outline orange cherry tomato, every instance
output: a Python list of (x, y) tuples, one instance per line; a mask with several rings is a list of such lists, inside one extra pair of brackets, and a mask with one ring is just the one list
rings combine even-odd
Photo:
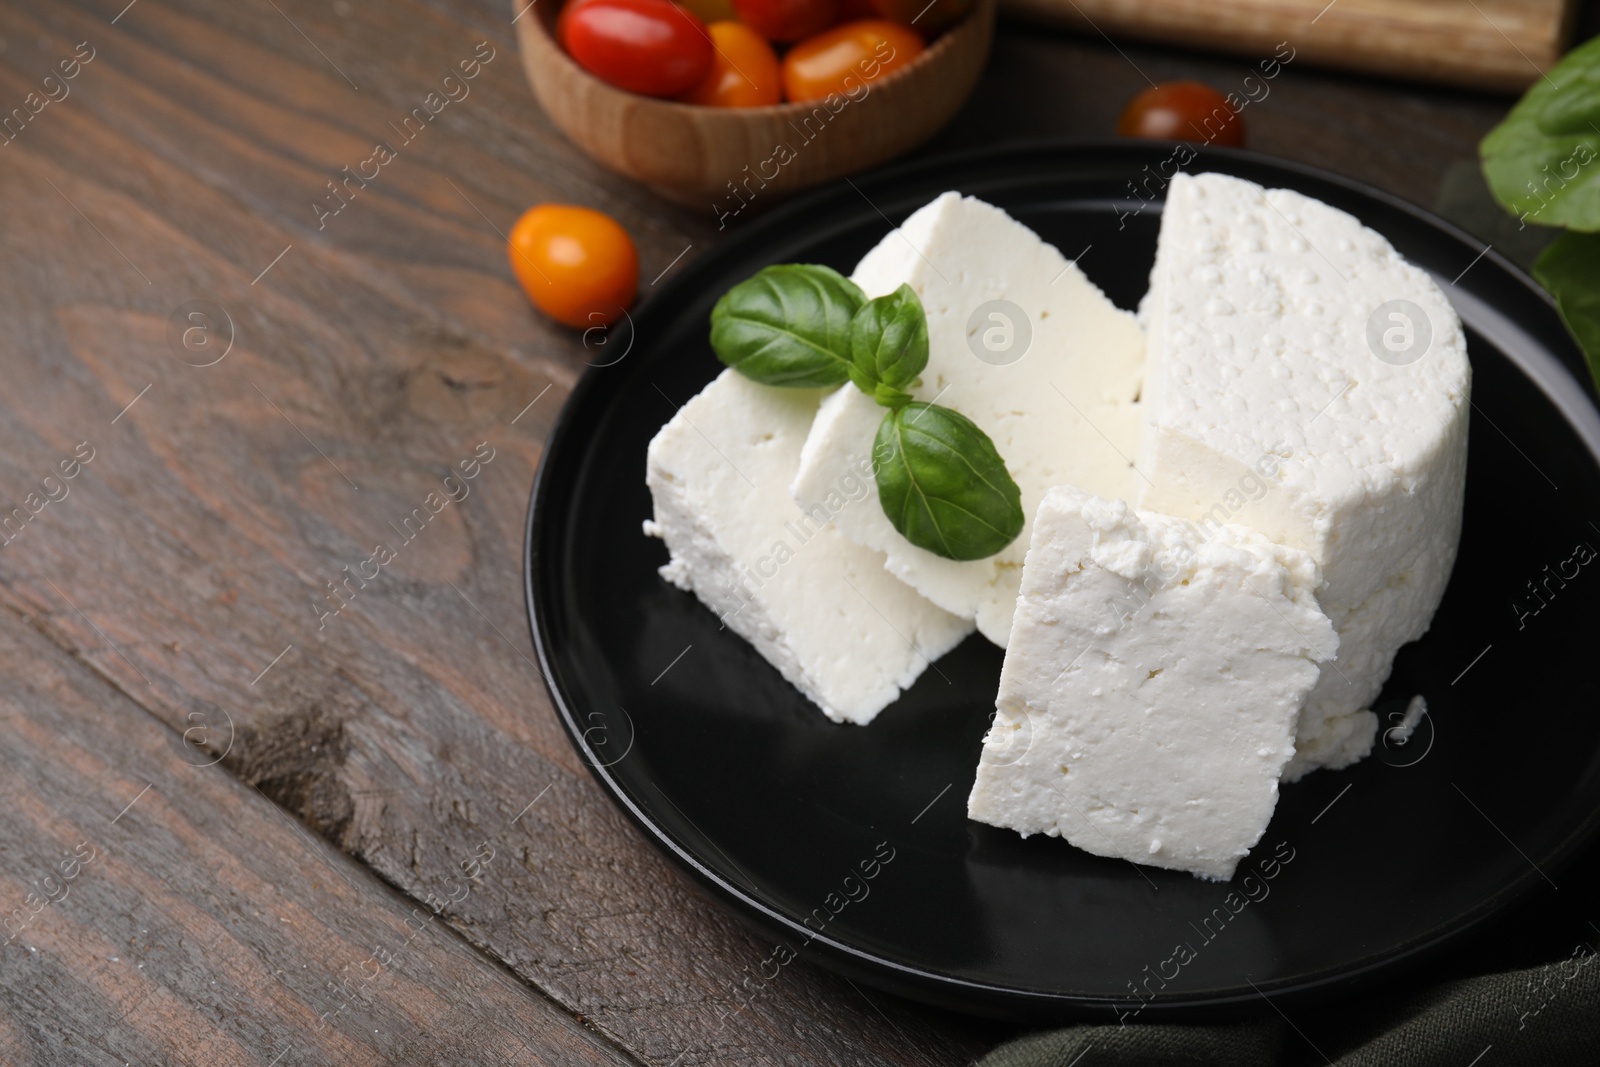
[(708, 28), (715, 51), (710, 71), (701, 83), (682, 97), (685, 102), (718, 107), (752, 107), (778, 104), (781, 99), (782, 85), (777, 55), (765, 38), (748, 26), (734, 21), (713, 22)]
[(924, 50), (923, 40), (915, 31), (897, 22), (879, 19), (845, 23), (798, 43), (784, 57), (782, 68), (785, 95), (788, 100), (798, 102), (820, 99), (834, 93), (847, 95), (859, 86), (906, 66)]
[(511, 229), (508, 252), (513, 270), (531, 301), (546, 314), (562, 324), (581, 329), (609, 324), (619, 318), (637, 293), (638, 259), (635, 246), (625, 230), (609, 216), (591, 209), (572, 205), (540, 204), (526, 211)]
[(1120, 117), (1117, 129), (1118, 134), (1127, 137), (1184, 141), (1238, 147), (1245, 145), (1245, 130), (1242, 118), (1229, 105), (1224, 94), (1200, 82), (1184, 81), (1159, 84), (1139, 93), (1129, 104)]

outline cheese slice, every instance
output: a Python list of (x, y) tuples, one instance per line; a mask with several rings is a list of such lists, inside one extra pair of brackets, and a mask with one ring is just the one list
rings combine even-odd
[(1137, 484), (1139, 506), (1196, 520), (1206, 531), (1233, 522), (1310, 553), (1323, 569), (1318, 600), (1340, 634), (1339, 658), (1325, 667), (1300, 720), (1297, 757), (1285, 775), (1291, 781), (1317, 766), (1343, 767), (1370, 752), (1377, 721), (1367, 708), (1386, 680), (1398, 647), (1426, 632), (1454, 564), (1462, 515), (1470, 383), (1463, 331), (1446, 297), (1426, 273), (1403, 260), (1386, 240), (1346, 213), (1308, 197), (1217, 174), (1177, 175), (1169, 187), (1150, 290), (1141, 308), (1148, 340)]
[[(943, 611), (888, 574), (881, 555), (845, 539), (833, 526), (802, 514), (787, 491), (823, 391), (771, 388), (726, 369), (658, 431), (647, 452), (647, 480), (654, 502), (654, 519), (645, 523), (646, 533), (663, 538), (672, 557), (661, 575), (696, 596), (834, 721), (867, 724), (930, 664), (972, 632), (972, 623)], [(843, 478), (840, 491), (861, 500), (870, 487), (864, 478)]]
[[(1138, 433), (1137, 398), (1144, 351), (1143, 337), (1134, 315), (1118, 309), (1062, 254), (995, 206), (947, 192), (916, 212), (865, 256), (852, 276), (869, 296), (884, 295), (907, 283), (918, 293), (928, 318), (929, 360), (913, 396), (958, 410), (989, 434), (1020, 490), (1025, 515), (1031, 516), (1050, 486), (1071, 482), (1105, 495), (1131, 498), (1134, 488), (1133, 460)], [(804, 447), (792, 494), (801, 507), (833, 521), (847, 538), (886, 555), (887, 569), (940, 607), (969, 620), (995, 644), (1006, 645), (1029, 536), (1028, 529), (996, 557), (962, 563), (943, 558), (906, 542), (884, 515), (870, 474), (873, 443), (885, 410), (848, 384), (824, 401)], [(865, 499), (850, 501), (840, 487), (865, 468), (870, 490)]]
[(1049, 491), (1037, 512), (999, 690), (997, 715), (987, 736), (968, 806), (970, 818), (1023, 833), (1056, 835), (1089, 852), (1226, 880), (1263, 833), (1277, 802), (1280, 775), (1295, 751), (1294, 737), (1302, 703), (1338, 644), (1332, 625), (1316, 604), (1319, 570), (1309, 555), (1229, 524), (1207, 534), (1187, 520), (1141, 511), (1069, 486)]

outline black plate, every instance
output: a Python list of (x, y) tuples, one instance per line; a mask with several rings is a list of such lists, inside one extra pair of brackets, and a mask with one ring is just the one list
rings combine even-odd
[[(1600, 425), (1578, 354), (1544, 294), (1482, 244), (1404, 202), (1328, 174), (1240, 152), (1207, 149), (1188, 170), (1217, 170), (1311, 195), (1357, 216), (1440, 280), (1466, 323), (1475, 375), (1465, 530), (1451, 586), (1427, 637), (1402, 651), (1378, 710), (1385, 715), (1424, 693), (1432, 712), (1410, 745), (1386, 747), (1347, 772), (1319, 772), (1285, 790), (1266, 835), (1231, 887), (1087, 854), (1063, 843), (968, 822), (964, 806), (993, 702), (1002, 654), (976, 635), (939, 662), (918, 684), (868, 728), (832, 724), (703, 606), (657, 577), (666, 551), (639, 530), (652, 508), (644, 482), (645, 446), (660, 426), (720, 370), (707, 341), (707, 312), (720, 293), (770, 262), (817, 261), (847, 271), (896, 222), (946, 188), (984, 197), (1035, 230), (1080, 264), (1120, 307), (1133, 307), (1145, 291), (1158, 231), (1162, 173), (1171, 173), (1169, 145), (1080, 143), (1027, 146), (929, 161), (838, 186), (779, 209), (695, 262), (640, 311), (627, 358), (587, 372), (543, 455), (528, 526), (528, 595), (535, 642), (560, 716), (602, 785), (659, 846), (792, 950), (888, 990), (965, 1011), (1037, 1019), (1141, 1008), (1138, 1019), (1227, 1015), (1265, 994), (1302, 997), (1355, 986), (1464, 932), (1528, 891), (1541, 890), (1600, 824), (1600, 722), (1587, 672), (1595, 633), (1584, 607), (1600, 595), (1600, 562), (1575, 563), (1579, 542), (1600, 548)], [(891, 848), (893, 859), (869, 882), (846, 880)]]

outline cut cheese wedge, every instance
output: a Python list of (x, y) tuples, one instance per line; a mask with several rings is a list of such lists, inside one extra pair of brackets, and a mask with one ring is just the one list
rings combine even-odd
[[(916, 212), (865, 256), (852, 277), (871, 298), (909, 284), (919, 295), (928, 319), (930, 357), (913, 396), (958, 410), (989, 434), (1021, 492), (1024, 514), (1031, 516), (1049, 487), (1067, 482), (1110, 496), (1132, 498), (1138, 426), (1137, 404), (1145, 343), (1134, 315), (1118, 309), (1063, 254), (999, 209), (976, 199), (947, 192)], [(949, 560), (910, 544), (893, 528), (878, 502), (875, 482), (864, 500), (851, 501), (841, 487), (863, 469), (870, 473), (874, 440), (885, 411), (850, 384), (825, 399), (803, 448), (793, 498), (821, 521), (833, 521), (848, 539), (886, 555), (888, 570), (941, 608), (970, 620), (995, 644), (1006, 645), (1028, 541), (1028, 529), (996, 557), (964, 562)]]
[[(770, 388), (726, 370), (671, 418), (650, 443), (647, 455), (647, 483), (654, 499), (654, 518), (644, 530), (664, 540), (671, 556), (661, 575), (696, 596), (834, 721), (865, 724), (909, 686), (929, 664), (972, 632), (972, 623), (943, 611), (886, 572), (882, 556), (847, 539), (832, 526), (804, 516), (787, 491), (823, 391)], [(862, 500), (870, 485), (859, 477), (841, 482), (841, 492)]]
[(1285, 775), (1290, 781), (1319, 766), (1343, 767), (1370, 752), (1377, 720), (1366, 708), (1381, 690), (1399, 646), (1426, 632), (1455, 562), (1462, 513), (1471, 374), (1459, 321), (1439, 287), (1380, 236), (1346, 213), (1306, 196), (1217, 174), (1179, 175), (1170, 183), (1150, 291), (1141, 309), (1148, 341), (1137, 479), (1138, 506), (1189, 518), (1207, 529), (1234, 522), (1312, 554), (1324, 572), (1318, 600), (1341, 636), (1340, 656), (1324, 669), (1300, 720), (1297, 757)]
[(968, 806), (970, 818), (1023, 833), (1056, 835), (1091, 853), (1226, 879), (1263, 833), (1277, 802), (1280, 774), (1295, 752), (1294, 737), (1302, 704), (1339, 642), (1317, 603), (1318, 567), (1309, 555), (1233, 525), (1205, 534), (1187, 520), (1142, 511), (1068, 486), (1050, 490), (1037, 512), (1001, 681), (997, 714), (986, 740)]

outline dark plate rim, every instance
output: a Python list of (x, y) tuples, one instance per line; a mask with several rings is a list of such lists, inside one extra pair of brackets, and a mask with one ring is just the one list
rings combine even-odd
[[(606, 365), (590, 365), (569, 395), (544, 446), (534, 479), (525, 528), (523, 574), (530, 632), (546, 690), (572, 745), (603, 789), (648, 839), (757, 929), (800, 938), (819, 949), (822, 964), (878, 987), (928, 1003), (968, 1013), (1015, 1020), (1071, 1019), (1130, 1007), (1137, 1002), (1108, 997), (1017, 988), (972, 980), (887, 959), (803, 927), (707, 864), (663, 827), (589, 748), (579, 716), (555, 681), (555, 666), (546, 639), (549, 623), (541, 586), (540, 515), (547, 513), (554, 466), (573, 445), (577, 425), (604, 386)], [(1543, 872), (1531, 867), (1465, 914), (1355, 965), (1268, 983), (1255, 993), (1164, 995), (1138, 1005), (1148, 1018), (1171, 1021), (1240, 1016), (1266, 993), (1291, 1001), (1330, 997), (1411, 967), (1486, 922), (1547, 880)], [(850, 182), (870, 189), (914, 175), (1033, 155), (1133, 156), (1178, 147), (1181, 142), (1048, 138), (1014, 140), (982, 148), (934, 155), (876, 170)], [(1322, 168), (1247, 150), (1204, 146), (1206, 155), (1333, 185), (1402, 213), (1477, 253), (1481, 240), (1411, 201)], [(766, 212), (717, 246), (714, 257), (736, 256), (761, 243), (768, 233), (838, 194), (836, 183), (797, 197)], [(1600, 837), (1600, 810), (1592, 812), (1550, 849), (1545, 865), (1556, 873), (1583, 847)], [(657, 308), (671, 307), (680, 291), (690, 291), (709, 258), (691, 264), (633, 312), (634, 320), (652, 317)], [(1491, 248), (1481, 249), (1481, 258), (1492, 262), (1554, 314), (1556, 301), (1521, 268)], [(1572, 376), (1584, 404), (1600, 407), (1575, 348), (1554, 356)], [(1546, 377), (1528, 375), (1559, 406), (1573, 399), (1552, 393)]]

